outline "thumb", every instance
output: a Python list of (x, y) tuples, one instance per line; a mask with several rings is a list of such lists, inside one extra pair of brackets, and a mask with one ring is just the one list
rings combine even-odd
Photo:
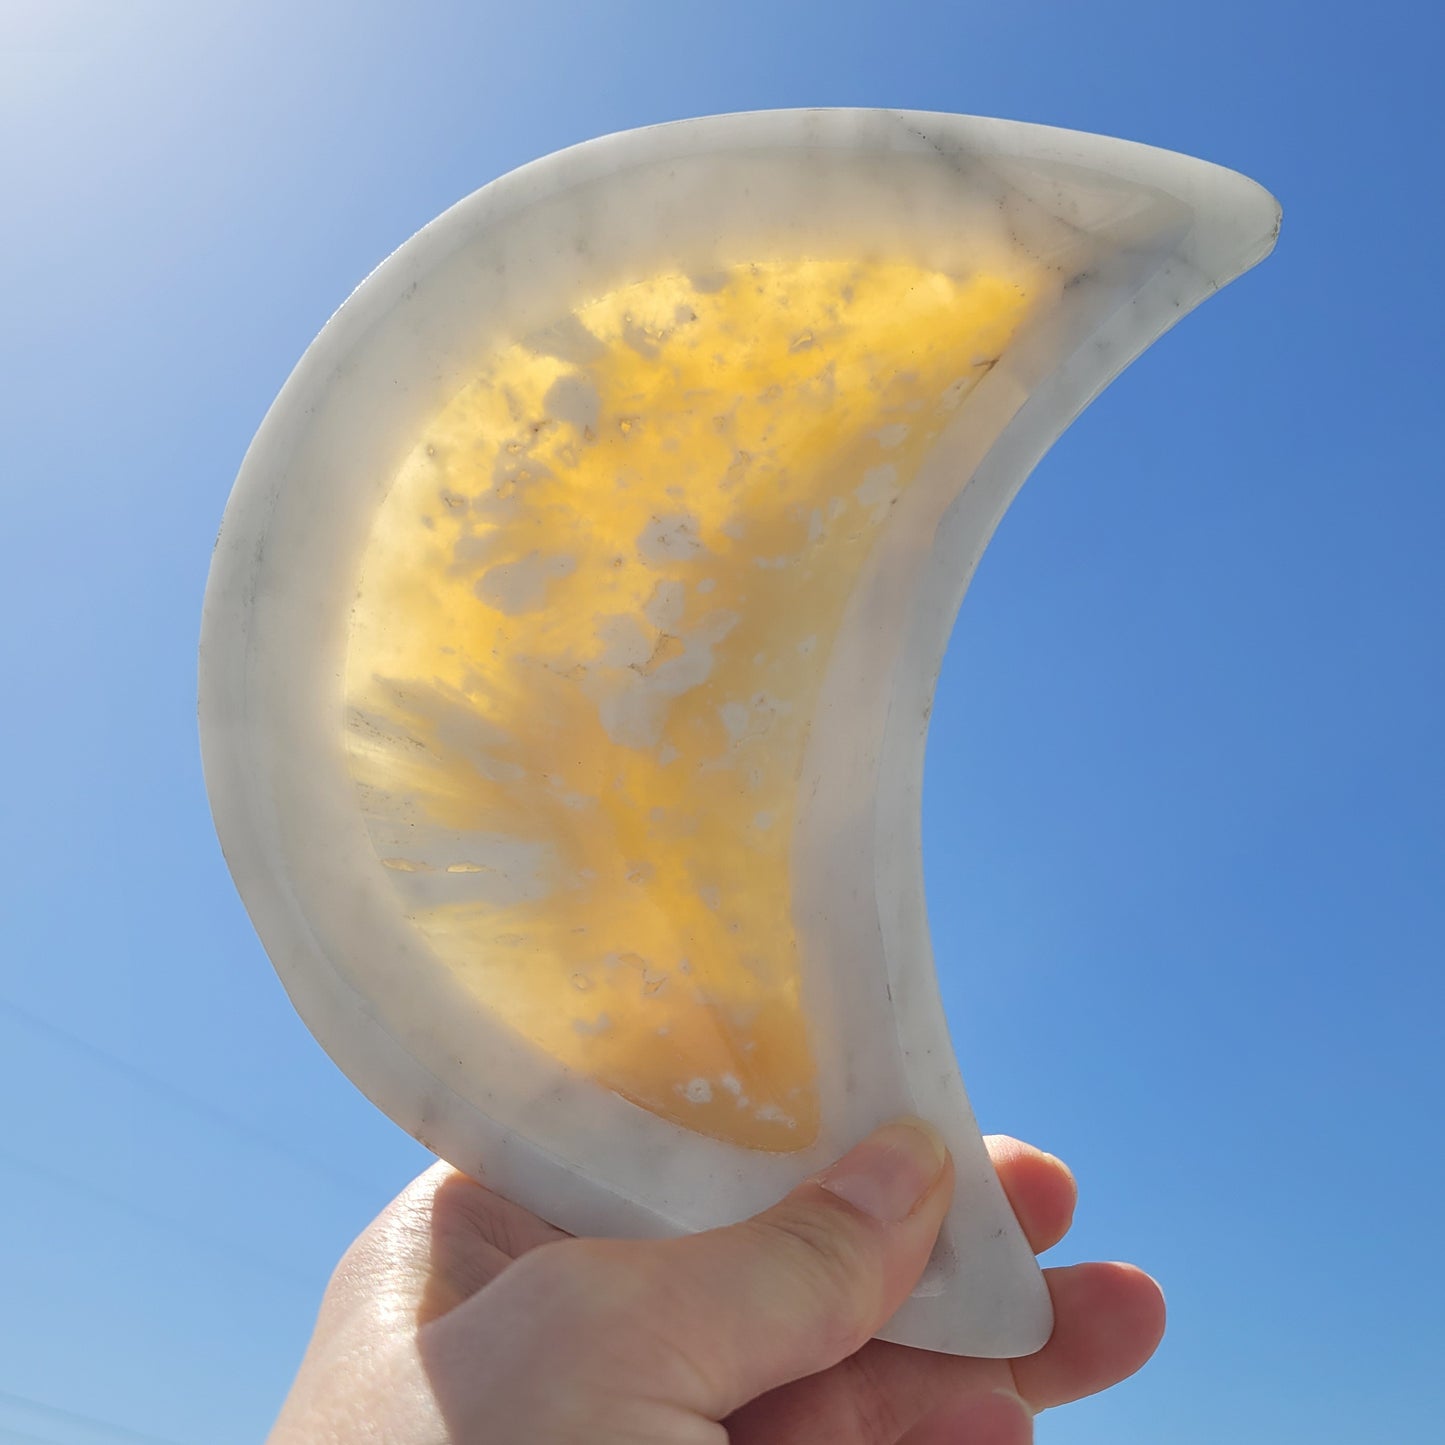
[(658, 1395), (708, 1418), (720, 1419), (750, 1400), (792, 1380), (824, 1370), (858, 1350), (895, 1312), (921, 1275), (949, 1205), (953, 1179), (951, 1162), (937, 1132), (919, 1120), (905, 1119), (881, 1127), (825, 1172), (799, 1186), (779, 1204), (748, 1221), (689, 1237), (626, 1246), (643, 1305), (632, 1317), (649, 1333), (649, 1385)]

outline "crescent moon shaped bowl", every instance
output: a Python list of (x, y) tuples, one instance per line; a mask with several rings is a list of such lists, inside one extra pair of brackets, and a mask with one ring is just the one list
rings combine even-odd
[(345, 302), (295, 368), (250, 447), (225, 514), (206, 594), (200, 662), (200, 720), (207, 787), (224, 852), (257, 930), (298, 1011), (334, 1060), (379, 1107), (440, 1155), (573, 1233), (655, 1235), (719, 1226), (766, 1206), (889, 1116), (914, 1111), (940, 1128), (956, 1160), (956, 1200), (927, 1272), (884, 1334), (932, 1350), (1001, 1357), (1036, 1351), (1052, 1329), (1047, 1289), (986, 1155), (950, 1045), (932, 966), (920, 861), (920, 792), (931, 695), (956, 610), (995, 524), (1039, 457), (1097, 391), (1172, 323), (1271, 250), (1279, 209), (1258, 185), (1212, 164), (1122, 141), (990, 119), (869, 110), (742, 113), (607, 136), (523, 167), (466, 198), (401, 246)]

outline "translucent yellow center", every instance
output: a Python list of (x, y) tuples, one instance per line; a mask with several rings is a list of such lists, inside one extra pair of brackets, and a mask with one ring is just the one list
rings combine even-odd
[(439, 959), (492, 1016), (562, 1063), (644, 1108), (710, 1136), (759, 1149), (796, 1150), (816, 1137), (818, 1106), (790, 897), (791, 846), (809, 723), (834, 636), (865, 557), (952, 412), (990, 367), (1040, 296), (1037, 277), (1000, 271), (960, 280), (905, 264), (788, 260), (741, 267), (710, 277), (658, 276), (582, 305), (547, 329), (494, 352), (425, 432), (379, 511), (358, 579), (346, 673), (348, 755), (374, 841), (407, 913)]

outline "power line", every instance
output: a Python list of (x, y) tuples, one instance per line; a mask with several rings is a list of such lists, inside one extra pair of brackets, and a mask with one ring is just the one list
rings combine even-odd
[(285, 1158), (347, 1193), (367, 1195), (371, 1192), (362, 1181), (332, 1170), (262, 1130), (241, 1120), (199, 1097), (145, 1072), (127, 1061), (5, 998), (0, 998), (0, 1013), (121, 1075), (142, 1088), (194, 1112), (213, 1124)]
[(128, 1213), (164, 1232), (168, 1240), (179, 1237), (252, 1270), (258, 1269), (312, 1295), (317, 1289), (317, 1281), (305, 1277), (266, 1255), (254, 1252), (197, 1229), (183, 1220), (165, 1215), (99, 1187), (90, 1181), (68, 1175), (63, 1172), (0, 1148), (0, 1157), (10, 1168), (17, 1168), (55, 1184), (73, 1193), (84, 1194), (105, 1204)]
[[(108, 1432), (118, 1440), (131, 1442), (135, 1445), (182, 1445), (175, 1440), (133, 1430), (115, 1423), (75, 1412), (0, 1388), (0, 1401), (39, 1413), (52, 1419), (94, 1430), (98, 1429)], [(28, 1441), (34, 1441), (41, 1445), (59, 1445), (59, 1443), (12, 1430)]]

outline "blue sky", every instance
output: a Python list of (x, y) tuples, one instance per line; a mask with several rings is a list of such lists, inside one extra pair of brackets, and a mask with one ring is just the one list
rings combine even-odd
[(1045, 459), (1000, 530), (961, 614), (933, 715), (924, 819), (930, 911), (951, 1022), (981, 1120), (1068, 1157), (1084, 1189), (1077, 1227), (1059, 1257), (1136, 1258), (1165, 1284), (1172, 1328), (1156, 1362), (1119, 1391), (1040, 1421), (1047, 1445), (1427, 1439), (1441, 1345), (1441, 1011), (1445, 1004), (1445, 727), (1439, 140), (1440, 20), (1421, 5), (1066, 3), (605, 4), (7, 3), (0, 11), (0, 253), (5, 279), (0, 434), (6, 564), (0, 570), (0, 733), (10, 760), (0, 858), (0, 1443), (238, 1445), (263, 1436), (299, 1355), (319, 1290), (342, 1246), (426, 1159), (329, 1064), (290, 1009), (237, 900), (210, 829), (194, 732), (194, 650), (210, 546), (244, 447), (291, 366), (336, 305), (383, 256), (451, 202), (516, 165), (587, 136), (685, 115), (776, 106), (870, 104), (1000, 115), (1143, 139), (1235, 166), (1276, 191), (1286, 216), (1277, 254), (1166, 337), (1105, 393)]

